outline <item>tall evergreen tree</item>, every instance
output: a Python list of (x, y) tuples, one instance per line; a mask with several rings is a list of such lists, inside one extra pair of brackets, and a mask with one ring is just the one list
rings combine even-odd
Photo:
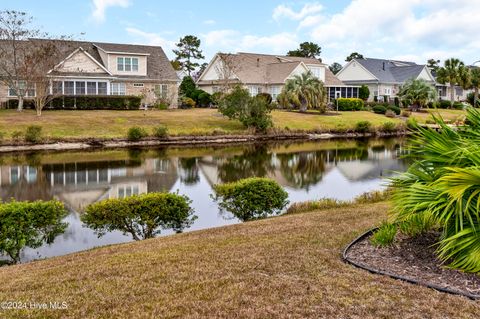
[(197, 62), (194, 61), (204, 59), (204, 57), (200, 48), (201, 40), (195, 36), (191, 35), (187, 35), (179, 40), (179, 41), (176, 45), (178, 49), (173, 51), (176, 55), (176, 59), (180, 64), (183, 70), (187, 72), (189, 76), (191, 76), (191, 72), (201, 65)]
[(319, 59), (320, 61), (321, 48), (320, 46), (312, 42), (304, 42), (300, 44), (299, 49), (288, 51), (287, 56), (300, 57), (312, 58)]

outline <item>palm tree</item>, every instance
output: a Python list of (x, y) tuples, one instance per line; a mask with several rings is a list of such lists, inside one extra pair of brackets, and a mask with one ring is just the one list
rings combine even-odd
[(473, 105), (475, 108), (478, 100), (480, 85), (480, 68), (472, 67), (474, 68), (468, 69), (468, 74), (467, 81), (464, 81), (463, 85), (465, 89), (473, 89), (474, 91)]
[(462, 81), (461, 76), (465, 66), (463, 62), (458, 59), (454, 58), (450, 58), (444, 62), (444, 66), (438, 69), (436, 75), (437, 73), (437, 82), (444, 84), (448, 83), (450, 87), (450, 98), (453, 103), (454, 99), (454, 89), (455, 85), (459, 85)]
[(425, 106), (429, 101), (436, 99), (437, 93), (434, 87), (424, 80), (420, 79), (412, 79), (407, 81), (400, 89), (398, 95), (402, 101), (407, 101), (412, 106), (412, 110), (416, 111), (420, 108)]
[(289, 102), (299, 108), (300, 112), (306, 112), (308, 108), (319, 108), (322, 114), (325, 110), (325, 103), (326, 93), (322, 82), (309, 71), (295, 76), (291, 79), (287, 80), (282, 92)]
[[(480, 142), (480, 110), (472, 108), (468, 108), (464, 128), (453, 128), (447, 125), (441, 118), (435, 117), (436, 124), (442, 127), (440, 131), (427, 128), (417, 127), (417, 131), (410, 143), (410, 152), (408, 156), (415, 161), (409, 168), (407, 172), (392, 178), (393, 197), (392, 202), (393, 221), (399, 225), (398, 229), (406, 234), (419, 235), (432, 227), (439, 227), (442, 233), (438, 240), (437, 252), (441, 260), (451, 263), (449, 266), (471, 272), (480, 272), (480, 168), (479, 164)], [(429, 220), (434, 222), (422, 225), (424, 221)]]

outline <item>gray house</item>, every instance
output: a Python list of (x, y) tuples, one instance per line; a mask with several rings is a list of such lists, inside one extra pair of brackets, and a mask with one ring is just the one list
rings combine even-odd
[(389, 100), (395, 97), (399, 91), (400, 87), (408, 80), (413, 79), (422, 79), (434, 85), (436, 84), (435, 79), (426, 65), (421, 65), (411, 62), (370, 58), (354, 59), (345, 65), (337, 75), (340, 80), (347, 85), (368, 85), (370, 92), (369, 101), (373, 101), (375, 96), (383, 99), (385, 97)]

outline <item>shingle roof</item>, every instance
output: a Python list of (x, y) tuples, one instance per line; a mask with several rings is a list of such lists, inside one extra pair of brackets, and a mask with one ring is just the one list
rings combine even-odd
[[(233, 69), (233, 73), (237, 76), (242, 83), (269, 84), (283, 84), (285, 80), (292, 72), (296, 67), (302, 63), (312, 65), (326, 66), (316, 59), (310, 58), (295, 57), (274, 55), (250, 53), (241, 52), (236, 54), (218, 54), (221, 58), (230, 60), (227, 64)], [(332, 74), (327, 68), (325, 83), (327, 85), (343, 85), (343, 83)]]
[(391, 60), (370, 58), (366, 58), (364, 59), (355, 59), (355, 61), (359, 63), (377, 78), (380, 82), (389, 83), (402, 83), (412, 78), (417, 78), (422, 71), (425, 67), (425, 65), (419, 65), (413, 62)]
[[(52, 42), (55, 42), (62, 58), (59, 63), (74, 51), (80, 47), (93, 57), (98, 62), (106, 68), (105, 62), (102, 59), (99, 52), (99, 48), (105, 51), (111, 51), (135, 54), (148, 54), (147, 61), (147, 76), (122, 76), (122, 78), (142, 78), (148, 80), (161, 80), (178, 81), (178, 77), (165, 53), (161, 47), (157, 46), (134, 45), (124, 44), (106, 43), (83, 41), (64, 41), (57, 40)], [(29, 41), (24, 43), (34, 44), (37, 41), (50, 41), (52, 40), (40, 39), (30, 39)]]

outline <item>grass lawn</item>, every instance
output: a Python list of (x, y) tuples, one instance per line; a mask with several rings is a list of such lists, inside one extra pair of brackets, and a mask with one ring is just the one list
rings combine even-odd
[(68, 310), (0, 310), (0, 317), (17, 318), (208, 318), (214, 317), (231, 318), (324, 318), (417, 318), (478, 318), (480, 303), (462, 297), (450, 295), (366, 272), (341, 262), (341, 251), (356, 235), (383, 220), (389, 207), (387, 203), (381, 202), (285, 216), (214, 229), (187, 233), (144, 241), (95, 249), (81, 253), (15, 266), (0, 268), (0, 301), (43, 302), (55, 301), (68, 303)]
[[(28, 110), (21, 113), (14, 110), (0, 110), (0, 131), (4, 133), (4, 139), (10, 139), (13, 132), (18, 131), (24, 132), (28, 125), (40, 125), (43, 129), (44, 135), (50, 138), (86, 138), (90, 137), (103, 138), (112, 138), (125, 137), (128, 129), (133, 126), (143, 126), (150, 134), (155, 126), (166, 125), (170, 135), (202, 135), (211, 134), (215, 131), (228, 134), (245, 133), (244, 127), (238, 121), (231, 121), (223, 117), (214, 109), (193, 109), (189, 110), (169, 110), (161, 111), (157, 110), (141, 111), (47, 111), (43, 112), (41, 117), (37, 117), (34, 111)], [(275, 128), (303, 131), (328, 131), (333, 129), (344, 130), (353, 128), (358, 121), (368, 120), (375, 126), (379, 126), (388, 121), (401, 122), (401, 120), (389, 118), (369, 112), (344, 112), (321, 115), (317, 112), (311, 112), (303, 114), (297, 112), (273, 111), (273, 117)]]
[(413, 112), (412, 115), (417, 121), (421, 123), (426, 123), (427, 119), (433, 120), (432, 115), (432, 114), (439, 115), (445, 120), (455, 122), (455, 120), (460, 119), (464, 119), (466, 113), (464, 110), (442, 109), (430, 109), (425, 112)]

